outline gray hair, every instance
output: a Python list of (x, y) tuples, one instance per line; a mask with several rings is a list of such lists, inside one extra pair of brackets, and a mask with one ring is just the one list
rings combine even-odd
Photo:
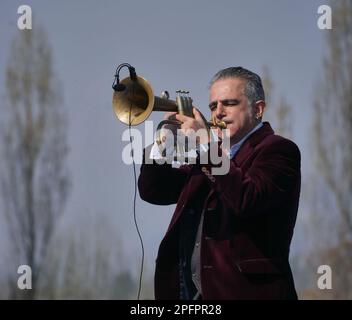
[(251, 71), (241, 67), (230, 67), (221, 70), (214, 75), (210, 82), (209, 88), (217, 81), (222, 79), (233, 78), (238, 78), (246, 80), (245, 92), (244, 93), (248, 99), (251, 106), (253, 106), (256, 101), (261, 100), (265, 101), (265, 97), (264, 90), (262, 84), (261, 78), (256, 74)]

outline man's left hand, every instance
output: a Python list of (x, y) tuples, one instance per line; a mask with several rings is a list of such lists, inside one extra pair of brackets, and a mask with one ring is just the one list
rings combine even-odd
[(207, 127), (200, 112), (194, 107), (193, 108), (193, 112), (194, 118), (179, 114), (175, 114), (175, 118), (181, 122), (182, 122), (181, 127), (181, 132), (188, 137), (192, 139), (193, 138), (197, 138), (197, 142), (201, 144), (207, 144), (209, 141), (209, 136), (208, 132)]

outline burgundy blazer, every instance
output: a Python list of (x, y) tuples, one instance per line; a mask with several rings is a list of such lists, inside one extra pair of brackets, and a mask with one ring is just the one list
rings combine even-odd
[(139, 192), (142, 199), (150, 203), (161, 205), (178, 203), (168, 229), (160, 245), (156, 262), (155, 279), (155, 299), (179, 299), (179, 269), (178, 242), (180, 230), (179, 225), (180, 218), (187, 208), (197, 196), (197, 190), (203, 184), (209, 184), (210, 191), (204, 202), (203, 210), (204, 214), (201, 251), (201, 278), (203, 299), (297, 299), (295, 288), (289, 261), (289, 251), (298, 209), (301, 179), (300, 170), (300, 152), (297, 146), (291, 141), (275, 134), (267, 121), (263, 126), (248, 138), (231, 161), (229, 174), (216, 176), (212, 179), (205, 175), (197, 165), (185, 165), (177, 169), (170, 165), (142, 164), (138, 182)]

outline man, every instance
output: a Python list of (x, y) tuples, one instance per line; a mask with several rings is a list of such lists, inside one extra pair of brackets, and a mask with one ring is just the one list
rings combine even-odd
[[(293, 278), (289, 263), (289, 250), (297, 214), (300, 190), (300, 152), (297, 146), (291, 141), (274, 134), (269, 123), (261, 121), (265, 106), (265, 98), (260, 77), (254, 73), (241, 67), (232, 67), (219, 71), (213, 78), (210, 85), (210, 109), (213, 116), (225, 122), (230, 133), (230, 169), (226, 175), (211, 175), (212, 163), (187, 165), (176, 168), (169, 164), (143, 164), (138, 183), (141, 198), (153, 204), (166, 205), (178, 203), (166, 234), (160, 245), (156, 262), (155, 281), (155, 299), (297, 299)], [(176, 114), (176, 118), (182, 122), (182, 129), (187, 135), (188, 129), (198, 130), (206, 127), (198, 111), (194, 108), (194, 118)]]

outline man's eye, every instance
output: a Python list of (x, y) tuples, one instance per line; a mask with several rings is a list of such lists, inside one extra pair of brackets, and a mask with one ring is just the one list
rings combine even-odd
[(226, 106), (234, 106), (239, 104), (239, 101), (235, 99), (236, 100), (229, 100), (223, 101), (223, 105)]
[(216, 108), (216, 104), (211, 104), (209, 105), (210, 111), (214, 111)]

